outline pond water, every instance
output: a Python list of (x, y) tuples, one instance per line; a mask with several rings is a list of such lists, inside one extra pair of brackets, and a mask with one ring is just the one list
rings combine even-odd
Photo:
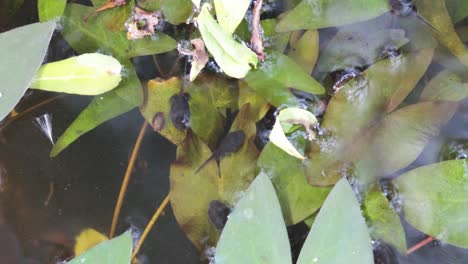
[[(94, 228), (105, 233), (109, 232), (113, 211), (127, 165), (137, 138), (144, 121), (139, 111), (135, 110), (113, 119), (81, 137), (56, 158), (48, 158), (53, 143), (92, 99), (87, 97), (67, 95), (56, 97), (56, 94), (35, 91), (28, 92), (15, 111), (21, 113), (33, 106), (31, 111), (0, 122), (0, 263), (57, 263), (72, 255), (75, 237), (85, 228)], [(161, 135), (147, 128), (123, 205), (117, 234), (131, 228), (135, 234), (141, 234), (152, 215), (169, 191), (169, 167), (176, 157), (176, 147)], [(169, 205), (153, 228), (141, 252), (140, 263), (206, 263), (179, 226)], [(463, 101), (449, 124), (444, 126), (440, 135), (432, 139), (415, 161), (398, 174), (420, 166), (437, 162), (442, 159), (441, 155), (450, 147), (451, 158), (468, 158), (468, 148), (462, 144), (468, 141), (468, 101)], [(384, 264), (468, 263), (468, 250), (437, 241), (433, 241), (408, 256), (403, 256), (388, 245), (376, 241), (374, 251), (375, 263)], [(37, 21), (36, 1), (26, 1), (14, 16), (0, 19), (0, 32)], [(67, 58), (75, 54), (59, 34), (55, 33), (46, 60), (51, 61)], [(144, 82), (157, 76), (152, 56), (133, 59), (139, 78)], [(289, 228), (293, 252), (297, 255), (305, 237), (303, 233), (307, 229), (303, 223)], [(408, 246), (416, 244), (428, 237), (403, 220)], [(323, 48), (336, 33), (336, 27), (320, 30), (320, 43)], [(174, 60), (171, 56), (159, 56), (162, 66), (171, 65)], [(330, 74), (324, 82), (334, 79), (335, 83), (347, 81), (349, 76), (340, 75), (338, 80)], [(269, 130), (273, 124), (272, 120), (264, 120), (257, 128)], [(431, 65), (428, 75), (441, 70), (441, 65)], [(459, 25), (468, 25), (466, 18)], [(38, 118), (46, 124), (39, 124)], [(44, 105), (36, 105), (46, 101)]]

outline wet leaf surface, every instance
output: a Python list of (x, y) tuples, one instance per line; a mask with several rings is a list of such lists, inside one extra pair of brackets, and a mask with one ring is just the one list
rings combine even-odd
[(42, 22), (56, 18), (62, 16), (63, 12), (64, 12), (67, 1), (65, 0), (38, 0), (38, 6), (39, 20)]
[(283, 52), (286, 48), (288, 44), (290, 33), (288, 32), (276, 32), (275, 28), (279, 20), (275, 19), (264, 19), (259, 22), (263, 31), (263, 43), (265, 47), (266, 48), (270, 48), (275, 50), (279, 52)]
[(354, 142), (372, 125), (379, 126), (375, 124), (388, 113), (394, 110), (404, 99), (414, 87), (426, 70), (432, 58), (433, 50), (429, 49), (407, 55), (401, 55), (395, 58), (391, 58), (378, 62), (363, 72), (362, 76), (347, 83), (334, 95), (330, 101), (321, 127), (333, 135), (313, 148), (309, 156), (310, 160), (307, 164), (306, 173), (311, 183), (323, 185), (333, 184), (340, 176), (341, 171), (340, 164), (349, 162), (352, 156), (356, 156), (356, 150), (360, 146)]
[(281, 209), (273, 187), (267, 175), (260, 173), (252, 183), (246, 192), (236, 204), (233, 211), (230, 215), (216, 248), (216, 252), (215, 259), (216, 263), (262, 263), (283, 264), (292, 263), (291, 258), (290, 247), (287, 233), (281, 213)]
[(286, 224), (290, 225), (298, 223), (302, 221), (317, 211), (332, 188), (326, 187), (317, 187), (309, 185), (305, 176), (302, 163), (301, 161), (285, 153), (280, 149), (269, 142), (262, 151), (258, 161), (258, 165), (262, 171), (270, 178), (276, 190)]
[(152, 80), (148, 82), (145, 102), (140, 109), (141, 112), (146, 121), (152, 124), (155, 117), (158, 113), (162, 113), (161, 115), (164, 121), (164, 125), (156, 130), (159, 133), (176, 145), (180, 144), (186, 138), (186, 131), (177, 129), (170, 118), (170, 111), (171, 107), (170, 100), (175, 95), (179, 95), (180, 91), (181, 83), (180, 79), (174, 77), (168, 80)]
[(122, 79), (121, 75), (122, 65), (115, 58), (97, 53), (85, 54), (56, 62), (48, 63), (42, 66), (37, 73), (30, 87), (36, 89), (57, 92), (85, 95), (98, 95), (109, 91), (117, 87)]
[(250, 72), (245, 79), (249, 86), (262, 96), (274, 106), (287, 105), (296, 105), (296, 99), (287, 88), (293, 88), (310, 93), (317, 94), (323, 94), (325, 91), (323, 87), (290, 58), (283, 54), (275, 51), (267, 52), (267, 54), (265, 62), (261, 63), (258, 69)]
[(450, 101), (459, 101), (463, 100), (468, 97), (468, 83), (464, 82), (461, 77), (449, 71), (443, 71), (438, 74), (434, 77), (431, 80), (426, 86), (422, 92), (420, 100), (423, 101), (445, 100)]
[(426, 1), (422, 0), (416, 0), (414, 1), (418, 8), (420, 15), (426, 19), (436, 30), (434, 33), (439, 42), (443, 45), (455, 55), (465, 67), (468, 67), (468, 52), (460, 38), (457, 34), (454, 27), (447, 9), (443, 0)]
[(204, 5), (200, 14), (197, 19), (197, 23), (203, 39), (208, 50), (214, 58), (216, 62), (227, 75), (234, 78), (243, 78), (250, 71), (251, 66), (256, 67), (258, 60), (256, 54), (252, 52), (249, 48), (233, 39), (231, 35), (222, 28), (212, 17), (206, 5)]
[(240, 23), (244, 18), (246, 12), (250, 5), (251, 0), (239, 0), (235, 1), (229, 0), (214, 0), (214, 5), (217, 19), (221, 27), (228, 33), (233, 34)]
[(132, 236), (130, 232), (125, 232), (125, 233), (111, 240), (102, 243), (96, 246), (88, 251), (77, 257), (76, 257), (67, 263), (74, 264), (83, 264), (81, 263), (90, 264), (126, 264), (130, 263), (131, 259), (132, 249)]
[(466, 192), (468, 188), (467, 167), (467, 160), (463, 159), (442, 162), (418, 168), (404, 174), (392, 181), (399, 193), (399, 197), (401, 198), (404, 218), (413, 226), (425, 233), (442, 241), (464, 248), (468, 248), (468, 221), (467, 223), (468, 202)]
[(376, 240), (380, 240), (393, 246), (402, 254), (406, 254), (407, 247), (404, 230), (398, 215), (382, 192), (379, 186), (371, 187), (366, 194), (363, 202), (364, 212), (369, 224), (371, 237)]
[[(290, 40), (290, 45), (291, 51), (287, 54), (299, 65), (300, 65), (305, 72), (311, 74), (313, 70), (318, 58), (319, 48), (319, 36), (317, 30), (308, 30), (294, 42)], [(297, 34), (300, 32), (294, 32)], [(291, 36), (291, 40), (294, 38)]]
[(111, 91), (95, 97), (87, 107), (80, 114), (60, 137), (52, 149), (50, 154), (51, 158), (56, 156), (77, 139), (84, 134), (90, 131), (99, 125), (111, 119), (129, 111), (143, 103), (143, 95), (140, 82), (129, 61), (123, 64), (127, 75), (121, 82), (118, 87)]
[(351, 187), (346, 179), (341, 179), (333, 188), (324, 203), (317, 216), (306, 240), (302, 248), (297, 264), (315, 263), (338, 264), (338, 263), (363, 264), (374, 264), (371, 241), (368, 230), (361, 212), (360, 206)]
[(22, 27), (6, 32), (0, 33), (0, 56), (2, 59), (0, 66), (0, 73), (2, 77), (2, 85), (0, 88), (0, 121), (15, 107), (31, 83), (44, 58), (51, 38), (56, 26), (56, 22), (49, 22), (47, 23), (36, 23)]
[(256, 122), (263, 118), (269, 109), (270, 107), (267, 101), (259, 94), (252, 89), (247, 84), (244, 80), (239, 80), (239, 89), (238, 104), (239, 108), (246, 104), (250, 104), (251, 111), (254, 113), (257, 113), (257, 117), (252, 120)]
[(350, 24), (370, 19), (389, 11), (390, 7), (387, 0), (356, 0), (350, 1), (328, 0), (321, 0), (315, 1), (307, 0), (303, 0), (293, 9), (287, 12), (278, 24), (276, 29), (280, 32), (304, 29), (315, 29)]

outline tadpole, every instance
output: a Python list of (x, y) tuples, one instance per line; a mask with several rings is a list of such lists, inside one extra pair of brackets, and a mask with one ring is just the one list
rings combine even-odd
[(228, 219), (228, 217), (229, 213), (230, 215), (231, 209), (223, 203), (217, 200), (214, 200), (210, 202), (208, 210), (208, 215), (210, 220), (213, 224), (218, 230), (222, 230), (224, 227)]
[(181, 93), (173, 95), (170, 99), (170, 112), (169, 114), (172, 122), (177, 129), (181, 130), (185, 129), (189, 126), (190, 116), (190, 112), (189, 103), (190, 95), (187, 93)]
[(211, 156), (196, 170), (195, 175), (207, 164), (214, 159), (218, 162), (218, 168), (220, 159), (229, 154), (235, 153), (240, 149), (244, 142), (245, 138), (245, 133), (241, 130), (238, 131), (230, 132), (222, 139), (219, 145), (213, 152)]

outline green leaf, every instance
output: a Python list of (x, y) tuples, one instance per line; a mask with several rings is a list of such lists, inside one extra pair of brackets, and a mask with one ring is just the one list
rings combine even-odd
[(239, 80), (239, 92), (238, 107), (241, 108), (245, 104), (250, 104), (251, 110), (257, 114), (256, 118), (252, 121), (257, 122), (263, 118), (268, 111), (270, 107), (267, 101), (259, 94), (252, 89), (247, 84), (244, 80)]
[(458, 36), (446, 7), (444, 0), (435, 0), (431, 1), (419, 0), (415, 0), (414, 2), (418, 8), (418, 13), (428, 21), (435, 29), (434, 33), (439, 42), (446, 47), (453, 54), (459, 59), (462, 64), (468, 67), (468, 49), (466, 49), (464, 44)]
[(314, 1), (308, 0), (304, 0), (293, 9), (287, 12), (282, 18), (277, 26), (277, 31), (281, 32), (305, 29), (316, 29), (328, 27), (338, 26), (355, 23), (361, 21), (367, 20), (378, 16), (390, 10), (390, 7), (387, 0), (349, 0), (345, 1), (341, 0), (320, 0)]
[[(275, 28), (278, 22), (278, 19), (264, 19), (260, 21), (261, 28), (263, 29), (263, 43), (265, 48), (270, 48), (275, 50), (281, 53), (285, 50), (288, 44), (290, 33), (288, 32), (284, 33), (280, 33), (276, 32)], [(247, 33), (250, 38), (250, 32), (247, 26)], [(246, 41), (250, 41), (248, 37)]]
[(98, 95), (109, 91), (117, 87), (121, 80), (121, 74), (122, 66), (117, 60), (110, 56), (104, 55), (96, 53), (85, 54), (60, 61), (46, 64), (41, 67), (35, 77), (30, 87), (36, 89), (57, 92), (85, 95)]
[(170, 23), (176, 25), (183, 24), (181, 23), (186, 23), (193, 11), (193, 4), (191, 0), (161, 0), (161, 10), (164, 15), (165, 20)]
[(318, 214), (303, 246), (297, 262), (297, 264), (321, 263), (330, 264), (339, 264), (343, 263), (352, 264), (374, 264), (372, 245), (368, 230), (361, 212), (360, 206), (351, 187), (344, 177), (334, 187), (328, 196)]
[(244, 45), (235, 41), (230, 34), (223, 29), (213, 18), (209, 12), (207, 4), (202, 7), (202, 10), (197, 20), (198, 26), (208, 51), (212, 54), (215, 60), (220, 67), (228, 76), (239, 79), (244, 77), (250, 70), (252, 66), (256, 67), (258, 60), (257, 55)]
[(404, 174), (392, 181), (398, 191), (402, 204), (404, 216), (406, 221), (419, 230), (442, 241), (452, 244), (459, 247), (468, 248), (468, 197), (467, 193), (468, 187), (468, 170), (467, 159), (446, 161), (418, 168)]
[(250, 71), (245, 79), (249, 86), (255, 90), (274, 106), (279, 106), (283, 104), (291, 105), (295, 106), (297, 103), (296, 99), (287, 88), (293, 88), (315, 94), (322, 94), (325, 92), (324, 88), (289, 57), (279, 52), (271, 51), (266, 53), (266, 59), (257, 70)]
[[(174, 77), (167, 80), (156, 79), (152, 80), (147, 83), (145, 103), (140, 108), (141, 113), (147, 122), (153, 125), (155, 130), (174, 144), (177, 145), (181, 144), (185, 138), (187, 133), (176, 128), (172, 122), (170, 115), (170, 107), (171, 109), (170, 101), (171, 97), (180, 93), (181, 82), (179, 78)], [(156, 127), (161, 124), (153, 124), (154, 119), (159, 112), (163, 121), (163, 127)]]
[(290, 225), (298, 223), (316, 212), (321, 206), (331, 189), (328, 187), (316, 187), (308, 184), (304, 172), (303, 166), (301, 161), (289, 155), (269, 142), (263, 149), (258, 160), (258, 165), (262, 171), (266, 173), (270, 178), (276, 190), (286, 224)]
[(132, 236), (130, 232), (125, 232), (125, 233), (111, 240), (106, 241), (99, 244), (91, 249), (80, 255), (68, 262), (70, 264), (129, 264), (131, 261), (132, 248), (133, 244), (132, 240)]
[(228, 33), (233, 34), (240, 23), (243, 19), (247, 10), (250, 6), (251, 0), (239, 0), (235, 1), (229, 0), (214, 0), (215, 9), (216, 13), (216, 17), (221, 27)]
[(355, 143), (371, 126), (376, 124), (389, 113), (393, 111), (405, 98), (415, 86), (426, 70), (432, 60), (433, 49), (426, 49), (421, 51), (380, 61), (364, 71), (361, 77), (349, 81), (331, 98), (323, 121), (321, 126), (332, 135), (328, 138), (325, 138), (312, 148), (308, 155), (309, 160), (306, 164), (306, 173), (311, 183), (321, 185), (327, 185), (334, 184), (340, 177), (343, 165), (357, 157), (356, 149), (362, 148)]
[(451, 102), (435, 101), (437, 102), (426, 102), (415, 104), (399, 109), (385, 117), (375, 129), (370, 129), (368, 133), (362, 136), (356, 144), (361, 146), (367, 150), (359, 160), (356, 165), (360, 173), (361, 180), (366, 181), (376, 179), (388, 175), (406, 167), (419, 156), (431, 138), (438, 135), (442, 126), (446, 124), (451, 118), (457, 109), (457, 103)]
[(46, 23), (37, 23), (25, 26), (6, 32), (0, 33), (0, 73), (2, 84), (0, 87), (0, 120), (2, 120), (17, 104), (27, 89), (43, 61), (53, 32), (57, 24), (54, 21)]
[(215, 262), (220, 264), (241, 263), (256, 263), (285, 264), (292, 263), (290, 248), (288, 237), (284, 222), (281, 214), (281, 210), (273, 187), (267, 175), (260, 173), (252, 183), (244, 195), (237, 203), (230, 215), (216, 248)]
[[(80, 53), (87, 53), (99, 51), (108, 53), (120, 60), (137, 56), (141, 56), (162, 53), (175, 49), (177, 43), (172, 38), (162, 33), (158, 33), (154, 37), (135, 40), (128, 40), (123, 26), (126, 19), (130, 16), (132, 5), (129, 4), (122, 7), (111, 9), (101, 13), (95, 14), (95, 8), (77, 4), (68, 4), (64, 16), (65, 16), (62, 34), (71, 47)], [(117, 21), (124, 18), (121, 24)]]
[(461, 77), (451, 72), (446, 70), (441, 72), (434, 77), (432, 79), (426, 86), (423, 91), (421, 95), (421, 101), (440, 100), (455, 101), (459, 101), (463, 100), (468, 97), (468, 83), (465, 83), (461, 78)]
[(67, 1), (65, 0), (38, 0), (38, 6), (39, 20), (42, 22), (46, 21), (62, 16), (63, 12), (64, 12)]
[[(317, 30), (308, 30), (294, 42), (290, 41), (290, 51), (287, 56), (291, 57), (298, 65), (300, 65), (305, 72), (311, 74), (313, 70), (318, 58), (319, 48), (319, 35)], [(297, 34), (299, 32), (294, 32)]]
[(405, 31), (398, 29), (379, 29), (376, 24), (374, 28), (367, 23), (360, 23), (358, 24), (341, 28), (321, 53), (316, 67), (314, 75), (321, 83), (329, 73), (348, 68), (366, 67), (367, 65), (371, 65), (382, 59), (382, 51), (387, 47), (392, 46), (397, 49), (410, 41), (405, 36)]
[(445, 0), (445, 4), (453, 22), (453, 23), (457, 23), (461, 21), (466, 17), (468, 16), (468, 2), (464, 0)]
[(269, 139), (272, 143), (290, 155), (303, 161), (305, 158), (293, 145), (286, 136), (286, 133), (289, 133), (293, 125), (301, 124), (306, 130), (308, 134), (308, 139), (311, 140), (315, 138), (315, 134), (311, 130), (318, 122), (316, 118), (313, 114), (306, 110), (299, 108), (295, 107), (292, 107), (281, 110), (274, 125), (270, 134)]
[(373, 239), (380, 240), (393, 246), (402, 254), (405, 255), (407, 248), (406, 240), (404, 230), (398, 215), (392, 207), (387, 199), (382, 192), (379, 186), (375, 185), (374, 187), (369, 189), (365, 196), (364, 203), (363, 201), (364, 213), (370, 226), (370, 234)]
[(124, 66), (126, 69), (127, 76), (122, 81), (117, 88), (109, 92), (95, 97), (85, 110), (83, 110), (80, 114), (67, 129), (58, 140), (51, 151), (50, 156), (55, 157), (69, 145), (84, 134), (90, 131), (99, 125), (115, 117), (127, 112), (143, 103), (143, 95), (141, 85), (131, 63), (127, 62)]

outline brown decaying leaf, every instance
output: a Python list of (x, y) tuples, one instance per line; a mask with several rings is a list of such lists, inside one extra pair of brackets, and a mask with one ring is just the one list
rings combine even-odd
[(252, 49), (257, 55), (260, 61), (264, 61), (265, 59), (265, 55), (263, 51), (264, 47), (263, 46), (263, 38), (261, 30), (260, 22), (260, 18), (263, 1), (264, 0), (256, 0), (254, 6), (252, 20), (252, 30), (251, 41), (250, 39)]
[(147, 36), (153, 36), (155, 33), (155, 29), (159, 22), (162, 17), (160, 11), (154, 12), (148, 12), (140, 8), (135, 7), (129, 20), (124, 24), (127, 29), (127, 38), (130, 40), (134, 40), (143, 38)]
[(192, 65), (190, 73), (190, 80), (191, 82), (195, 80), (195, 79), (201, 71), (205, 67), (209, 60), (209, 57), (206, 51), (205, 45), (203, 40), (200, 38), (195, 39), (191, 40), (191, 44), (194, 46), (194, 50), (190, 50), (183, 47), (181, 46), (183, 45), (178, 44), (177, 49), (179, 53), (180, 54), (184, 56), (191, 56), (192, 58)]

